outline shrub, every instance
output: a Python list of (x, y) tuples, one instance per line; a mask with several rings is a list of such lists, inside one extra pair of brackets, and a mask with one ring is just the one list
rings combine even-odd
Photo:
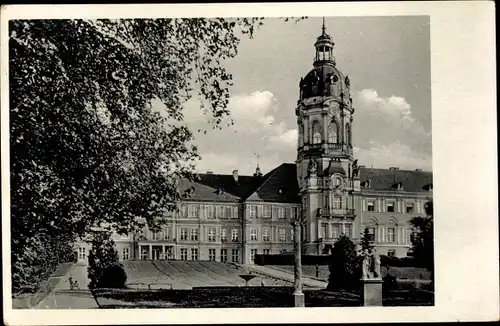
[(337, 241), (334, 245), (331, 251), (329, 268), (330, 270), (330, 275), (328, 281), (328, 290), (345, 289), (352, 289), (358, 285), (360, 277), (360, 260), (357, 255), (356, 246), (347, 236), (343, 235)]
[(99, 280), (103, 274), (103, 272), (107, 267), (118, 264), (119, 260), (117, 251), (116, 251), (114, 242), (111, 238), (110, 234), (106, 232), (99, 232), (92, 235), (91, 248), (88, 258), (89, 262), (89, 266), (87, 270), (90, 281), (89, 284), (89, 288), (92, 289), (96, 287)]
[(109, 266), (108, 266), (102, 271), (102, 275), (99, 278), (97, 282), (97, 288), (126, 288), (127, 276), (122, 264), (114, 264)]

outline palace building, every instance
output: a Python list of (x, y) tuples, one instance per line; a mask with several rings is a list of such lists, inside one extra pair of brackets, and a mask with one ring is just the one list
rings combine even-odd
[[(145, 229), (135, 235), (116, 235), (115, 240), (121, 260), (149, 260), (168, 259), (191, 260), (212, 260), (251, 264), (256, 254), (269, 254), (290, 253), (293, 249), (293, 221), (299, 218), (303, 221), (302, 244), (305, 254), (321, 254), (344, 233), (357, 243), (366, 227), (372, 233), (378, 253), (387, 255), (406, 256), (411, 246), (410, 238), (412, 230), (408, 222), (412, 217), (425, 215), (424, 204), (432, 198), (432, 172), (417, 170), (401, 170), (395, 167), (386, 169), (370, 168), (360, 165), (353, 155), (352, 125), (355, 121), (355, 111), (350, 94), (350, 79), (337, 68), (333, 53), (334, 43), (324, 28), (314, 44), (316, 52), (313, 68), (299, 82), (300, 96), (295, 110), (299, 133), (296, 163), (284, 163), (263, 175), (258, 166), (253, 176), (239, 175), (236, 169), (231, 176), (210, 173), (200, 174), (196, 182), (180, 181), (180, 188), (195, 188), (190, 199), (180, 202), (178, 212), (166, 215), (168, 221), (162, 230), (155, 232)], [(89, 245), (81, 243), (78, 249), (78, 259), (85, 262)]]

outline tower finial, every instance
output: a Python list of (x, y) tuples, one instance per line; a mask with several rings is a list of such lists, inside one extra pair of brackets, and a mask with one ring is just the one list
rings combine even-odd
[(322, 33), (322, 35), (325, 35), (326, 33), (325, 21), (325, 17), (323, 17)]

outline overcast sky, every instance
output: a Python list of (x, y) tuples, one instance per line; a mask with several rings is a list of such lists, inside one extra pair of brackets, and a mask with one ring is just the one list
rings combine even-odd
[[(332, 36), (335, 43), (334, 52), (339, 70), (350, 77), (353, 102), (355, 109), (353, 128), (353, 143), (355, 155), (361, 165), (385, 168), (396, 166), (402, 169), (416, 169), (431, 170), (431, 94), (430, 71), (430, 41), (429, 20), (427, 16), (408, 17), (338, 17), (326, 18), (327, 33)], [(295, 109), (299, 93), (298, 84), (301, 77), (305, 76), (312, 67), (314, 54), (314, 42), (321, 33), (322, 18), (309, 18), (298, 23), (269, 18), (251, 40), (243, 37), (239, 49), (238, 56), (224, 64), (234, 76), (234, 85), (231, 91), (230, 107), (235, 126), (221, 131), (209, 131), (207, 135), (197, 134), (195, 142), (202, 157), (198, 165), (198, 172), (230, 173), (236, 169), (242, 174), (253, 174), (257, 163), (256, 152), (260, 155), (259, 161), (263, 174), (284, 162), (296, 162), (297, 132)], [(206, 124), (206, 118), (199, 114), (197, 99), (192, 99), (186, 105), (186, 123), (195, 131)]]

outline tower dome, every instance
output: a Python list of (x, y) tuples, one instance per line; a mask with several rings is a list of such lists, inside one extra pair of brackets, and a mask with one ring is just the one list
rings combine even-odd
[(312, 69), (305, 77), (300, 79), (300, 100), (318, 96), (328, 96), (338, 98), (343, 97), (348, 100), (349, 96), (350, 81), (348, 77), (343, 75), (341, 71), (336, 67), (336, 63), (333, 51), (334, 43), (331, 36), (326, 33), (325, 23), (323, 18), (322, 34), (317, 39), (314, 45), (316, 52)]

